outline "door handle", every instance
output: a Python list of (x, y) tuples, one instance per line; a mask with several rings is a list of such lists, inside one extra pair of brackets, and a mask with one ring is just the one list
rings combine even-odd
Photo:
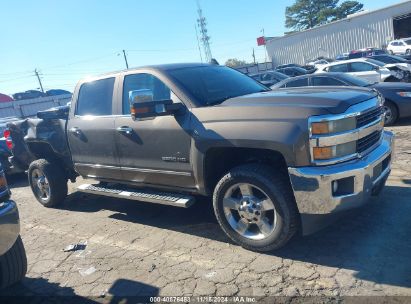
[(132, 134), (133, 130), (132, 128), (125, 126), (121, 126), (123, 127), (119, 127), (116, 129), (119, 133), (123, 133), (127, 135), (128, 135)]
[(82, 135), (81, 134), (81, 130), (77, 127), (73, 127), (69, 129), (69, 132), (75, 135), (76, 136)]

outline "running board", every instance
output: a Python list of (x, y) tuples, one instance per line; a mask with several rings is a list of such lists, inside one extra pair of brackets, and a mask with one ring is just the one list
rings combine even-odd
[(160, 192), (143, 190), (139, 189), (127, 189), (127, 190), (104, 187), (88, 184), (83, 184), (77, 188), (78, 191), (93, 194), (107, 196), (117, 198), (125, 199), (134, 200), (173, 206), (179, 207), (186, 208), (190, 207), (195, 201), (194, 197), (187, 195), (172, 193)]

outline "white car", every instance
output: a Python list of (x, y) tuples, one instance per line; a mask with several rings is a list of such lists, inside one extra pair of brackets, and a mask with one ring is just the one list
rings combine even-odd
[(372, 83), (378, 82), (391, 81), (398, 81), (402, 80), (405, 76), (402, 68), (396, 64), (391, 64), (385, 65), (385, 63), (373, 59), (367, 58), (358, 58), (360, 59), (355, 59), (340, 61), (319, 67), (315, 73), (332, 72), (340, 72), (347, 73), (354, 76), (364, 79)]
[(389, 43), (389, 44), (387, 47), (387, 51), (391, 54), (411, 54), (411, 38), (405, 38), (403, 39), (395, 40)]

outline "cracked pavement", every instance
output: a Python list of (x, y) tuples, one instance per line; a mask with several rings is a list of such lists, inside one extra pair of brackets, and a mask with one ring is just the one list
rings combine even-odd
[[(41, 206), (33, 197), (24, 176), (10, 177), (13, 199), (18, 203), (21, 217), (21, 232), (27, 253), (29, 266), (27, 276), (22, 282), (2, 292), (3, 295), (75, 295), (86, 297), (149, 295), (182, 296), (202, 295), (241, 296), (349, 296), (353, 295), (372, 296), (411, 296), (411, 242), (409, 236), (411, 229), (411, 120), (389, 129), (396, 133), (396, 155), (392, 173), (386, 187), (379, 200), (348, 214), (324, 230), (309, 237), (297, 238), (281, 250), (267, 254), (248, 251), (230, 242), (219, 227), (213, 214), (211, 202), (206, 199), (199, 200), (192, 208), (186, 209), (96, 196), (75, 192), (75, 187), (83, 181), (68, 185), (71, 193), (60, 209), (48, 209)], [(86, 249), (73, 252), (62, 252), (66, 245), (87, 241)]]

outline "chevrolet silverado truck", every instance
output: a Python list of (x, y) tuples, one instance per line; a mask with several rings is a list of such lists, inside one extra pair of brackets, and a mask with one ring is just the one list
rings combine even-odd
[(18, 282), (23, 279), (27, 271), (27, 260), (24, 247), (20, 235), (19, 236), (20, 230), (19, 215), (16, 203), (10, 199), (10, 191), (6, 180), (5, 173), (0, 165), (0, 290), (13, 284)]
[(174, 64), (145, 67), (113, 73), (80, 81), (76, 87), (70, 107), (61, 107), (37, 113), (38, 118), (9, 123), (10, 135), (14, 145), (11, 163), (28, 171), (28, 179), (36, 199), (47, 208), (61, 204), (66, 197), (68, 180), (75, 181), (77, 177), (95, 180), (99, 183), (80, 185), (79, 191), (111, 197), (171, 205), (185, 208), (191, 206), (200, 195), (212, 198), (215, 215), (223, 231), (236, 243), (251, 250), (266, 251), (280, 248), (297, 233), (309, 234), (326, 225), (331, 219), (347, 210), (362, 206), (373, 196), (377, 196), (383, 187), (390, 172), (393, 138), (392, 132), (384, 131), (383, 99), (376, 91), (360, 88), (322, 87), (271, 91), (248, 76), (227, 67), (204, 64)]

